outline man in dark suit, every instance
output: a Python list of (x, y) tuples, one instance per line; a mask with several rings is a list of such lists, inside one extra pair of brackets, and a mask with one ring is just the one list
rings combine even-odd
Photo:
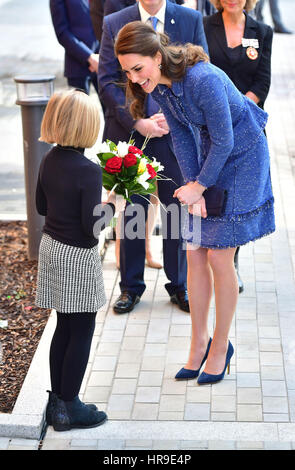
[(50, 0), (50, 8), (52, 20), (56, 35), (59, 42), (65, 49), (65, 55), (64, 74), (67, 79), (69, 86), (82, 89), (88, 93), (91, 81), (97, 92), (97, 82), (98, 54), (99, 44), (95, 36), (90, 16), (89, 7), (89, 0)]
[(101, 41), (103, 20), (104, 16), (113, 13), (131, 5), (135, 4), (137, 0), (90, 0), (90, 14), (95, 34), (98, 40)]
[(90, 12), (91, 19), (93, 28), (97, 39), (100, 43), (101, 39), (102, 31), (102, 27), (104, 15), (104, 8), (105, 0), (91, 0), (89, 4)]
[(199, 11), (205, 16), (213, 14), (216, 11), (214, 7), (210, 2), (209, 0), (182, 0), (182, 3), (191, 8), (193, 8)]
[[(92, 21), (94, 31), (98, 40), (101, 41), (103, 20), (104, 16), (113, 13), (131, 5), (135, 4), (137, 0), (90, 0), (90, 13)], [(204, 15), (209, 15), (213, 14), (216, 10), (215, 9), (209, 0), (195, 0), (196, 5), (195, 9), (199, 11)], [(184, 0), (175, 0), (176, 4), (183, 5), (187, 2)]]
[[(171, 42), (185, 43), (189, 42), (203, 46), (207, 51), (207, 46), (202, 23), (202, 17), (200, 13), (165, 0), (139, 0), (137, 4), (123, 9), (104, 18), (103, 31), (100, 52), (100, 62), (98, 76), (100, 97), (105, 109), (105, 126), (103, 139), (109, 139), (116, 142), (129, 140), (131, 133), (136, 146), (140, 148), (147, 135), (153, 135), (145, 150), (146, 155), (155, 157), (165, 166), (164, 175), (174, 181), (158, 181), (158, 188), (159, 198), (166, 207), (175, 203), (174, 192), (177, 187), (183, 184), (182, 176), (174, 154), (170, 134), (158, 124), (157, 120), (149, 118), (158, 114), (159, 109), (149, 96), (147, 100), (146, 118), (134, 121), (125, 105), (126, 100), (124, 90), (115, 83), (121, 83), (125, 78), (120, 70), (120, 65), (114, 54), (114, 40), (119, 30), (127, 23), (140, 20), (151, 24), (149, 17), (157, 17), (157, 31), (164, 31), (170, 38)], [(115, 303), (114, 310), (118, 313), (129, 313), (139, 301), (145, 289), (144, 276), (145, 254), (145, 240), (140, 238), (130, 239), (125, 235), (120, 242), (120, 264), (121, 280), (120, 284), (121, 294)], [(169, 282), (165, 286), (172, 302), (177, 304), (183, 311), (189, 311), (186, 283), (187, 270), (186, 257), (180, 238), (171, 236), (172, 226), (172, 216), (168, 212), (167, 219), (167, 237), (163, 237), (163, 247), (164, 269)], [(135, 196), (132, 201), (144, 207), (146, 216), (148, 203), (142, 198)], [(125, 228), (132, 217), (124, 215)]]

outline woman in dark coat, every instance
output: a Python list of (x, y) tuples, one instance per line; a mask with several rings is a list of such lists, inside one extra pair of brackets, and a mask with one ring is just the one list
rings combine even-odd
[(222, 69), (229, 77), (240, 91), (251, 99), (262, 108), (267, 97), (269, 91), (271, 79), (271, 56), (273, 32), (270, 26), (255, 20), (246, 13), (254, 8), (257, 0), (236, 0), (234, 8), (224, 0), (211, 0), (211, 3), (217, 8), (218, 12), (214, 15), (208, 16), (203, 19), (205, 32), (209, 50), (209, 54), (211, 63)]

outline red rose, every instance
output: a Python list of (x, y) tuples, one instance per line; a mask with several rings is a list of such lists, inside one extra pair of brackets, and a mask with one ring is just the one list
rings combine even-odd
[(121, 171), (122, 163), (122, 158), (115, 156), (107, 160), (105, 167), (105, 170), (109, 173), (111, 174), (118, 173)]
[(153, 167), (149, 164), (146, 165), (149, 175), (150, 173), (150, 178), (148, 179), (152, 179), (156, 177), (157, 175), (157, 174)]
[(130, 153), (142, 155), (143, 153), (143, 151), (139, 149), (135, 146), (129, 146), (128, 152)]
[(123, 162), (125, 167), (128, 168), (137, 164), (137, 157), (132, 153), (128, 153), (124, 158)]

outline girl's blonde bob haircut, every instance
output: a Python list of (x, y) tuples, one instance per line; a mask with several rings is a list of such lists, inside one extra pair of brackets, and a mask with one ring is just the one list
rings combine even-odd
[[(246, 0), (245, 3), (244, 10), (246, 10), (248, 12), (252, 10), (255, 6), (258, 0)], [(223, 11), (223, 8), (220, 0), (210, 0), (210, 2), (219, 12)]]
[(50, 99), (45, 110), (41, 125), (41, 135), (39, 140), (50, 144), (55, 143), (64, 146), (70, 146), (78, 148), (91, 148), (95, 143), (98, 136), (100, 123), (99, 116), (99, 108), (95, 103), (87, 94), (82, 91), (74, 90), (64, 92), (54, 93)]

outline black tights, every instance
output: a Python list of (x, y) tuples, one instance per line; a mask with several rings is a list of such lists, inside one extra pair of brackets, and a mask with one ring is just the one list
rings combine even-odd
[(50, 371), (52, 391), (57, 394), (65, 401), (70, 401), (79, 394), (80, 389), (85, 372), (89, 356), (95, 325), (95, 321), (96, 313), (63, 313), (57, 312), (57, 325), (52, 340), (50, 350)]

